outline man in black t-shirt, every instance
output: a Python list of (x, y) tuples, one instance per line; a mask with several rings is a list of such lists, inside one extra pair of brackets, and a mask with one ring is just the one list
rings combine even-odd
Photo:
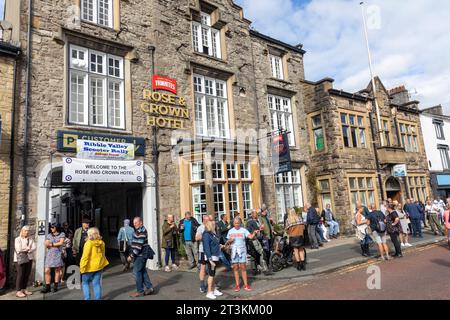
[[(384, 214), (379, 210), (377, 210), (375, 204), (370, 204), (370, 211), (366, 218), (367, 218), (367, 223), (372, 231), (372, 236), (373, 240), (377, 243), (380, 256), (380, 259), (385, 260), (390, 260), (389, 253), (389, 248), (386, 242), (387, 241), (386, 236), (386, 218)], [(380, 227), (385, 230), (379, 230)]]

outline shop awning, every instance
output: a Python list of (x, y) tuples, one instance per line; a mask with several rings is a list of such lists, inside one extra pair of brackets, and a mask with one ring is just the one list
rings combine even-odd
[(450, 175), (437, 175), (437, 182), (438, 186), (450, 186)]

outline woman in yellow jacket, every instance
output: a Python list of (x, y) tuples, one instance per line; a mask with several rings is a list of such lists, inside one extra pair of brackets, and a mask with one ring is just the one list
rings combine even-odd
[(94, 300), (101, 300), (101, 287), (102, 271), (109, 263), (105, 256), (105, 243), (103, 242), (98, 229), (96, 228), (90, 228), (87, 233), (87, 240), (84, 246), (83, 253), (80, 263), (80, 272), (82, 275), (82, 288), (85, 300), (90, 300), (90, 283), (92, 282), (94, 293)]

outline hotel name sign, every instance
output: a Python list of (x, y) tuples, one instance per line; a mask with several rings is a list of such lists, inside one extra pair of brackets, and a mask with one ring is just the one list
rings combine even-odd
[[(143, 89), (142, 94), (142, 99), (140, 106), (141, 111), (147, 114), (147, 124), (150, 126), (156, 126), (164, 128), (181, 129), (186, 129), (186, 123), (190, 118), (190, 114), (186, 104), (186, 99), (173, 94), (154, 91), (155, 89), (169, 91), (176, 94), (176, 79), (165, 78), (165, 81), (161, 81), (159, 86), (155, 86), (155, 78), (153, 82), (153, 90), (147, 89)], [(167, 84), (172, 84), (166, 88), (161, 84)]]

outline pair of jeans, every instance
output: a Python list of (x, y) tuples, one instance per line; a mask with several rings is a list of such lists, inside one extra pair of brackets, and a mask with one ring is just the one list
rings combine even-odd
[(165, 265), (168, 266), (169, 264), (169, 257), (171, 258), (172, 262), (172, 264), (175, 264), (175, 257), (176, 249), (174, 248), (165, 248)]
[(339, 232), (339, 224), (335, 221), (327, 221), (327, 222), (329, 226), (329, 234), (330, 236), (334, 236), (338, 234)]
[[(399, 234), (397, 233), (392, 233), (391, 235), (390, 233), (391, 242), (393, 243), (395, 250), (395, 256), (402, 255), (401, 246), (399, 239)], [(419, 220), (419, 225), (420, 223), (420, 218)]]
[(102, 291), (101, 283), (102, 275), (102, 270), (95, 272), (82, 273), (82, 289), (85, 300), (90, 300), (91, 297), (90, 292), (90, 284), (91, 282), (93, 286), (94, 296), (94, 300), (99, 300), (101, 299)]
[(133, 269), (133, 273), (135, 277), (137, 292), (143, 294), (144, 292), (144, 286), (148, 289), (154, 288), (151, 282), (147, 272), (146, 265), (147, 259), (146, 259), (142, 257), (136, 257), (134, 261)]
[(421, 219), (422, 218), (410, 218), (411, 222), (412, 230), (413, 232), (413, 236), (415, 237), (417, 236), (422, 237)]
[(320, 235), (318, 235), (317, 229), (317, 225), (308, 225), (308, 233), (310, 241), (310, 245), (313, 247), (318, 247), (319, 243), (319, 239)]
[(185, 241), (185, 249), (190, 265), (193, 266), (196, 264), (196, 260), (198, 256), (197, 249), (197, 243), (192, 241)]

